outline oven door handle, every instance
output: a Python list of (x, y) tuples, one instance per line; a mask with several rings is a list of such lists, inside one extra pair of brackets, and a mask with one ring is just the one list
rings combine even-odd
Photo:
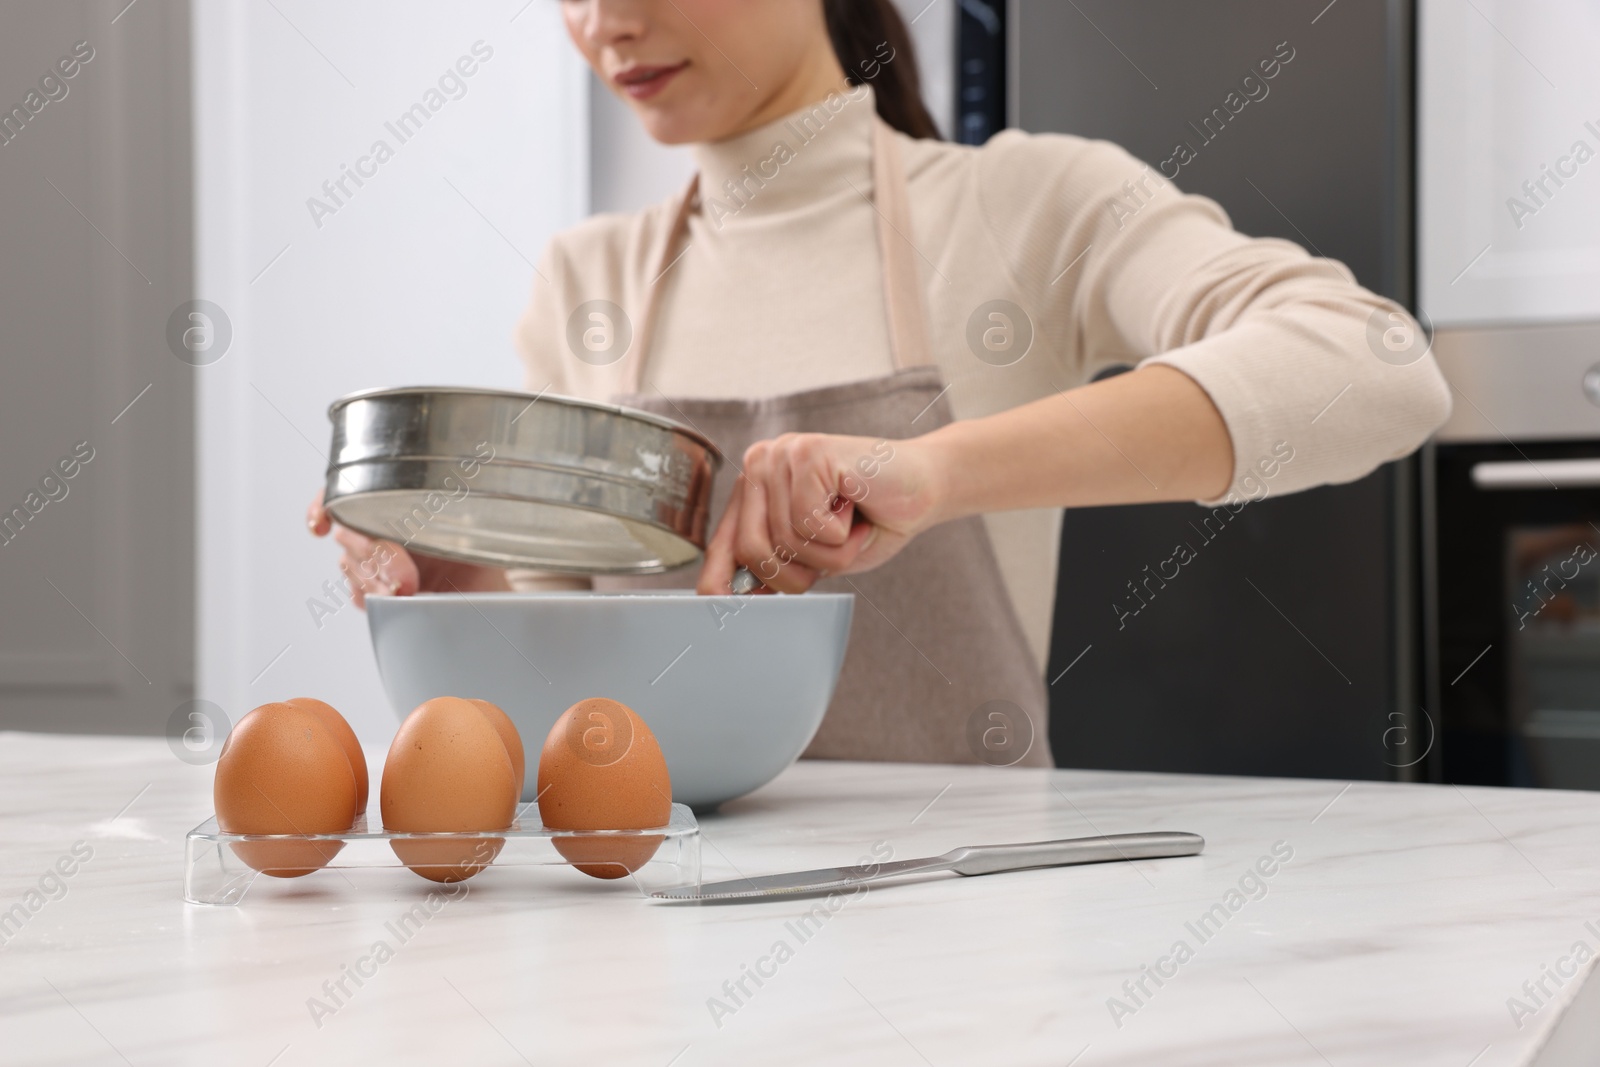
[(1600, 488), (1600, 458), (1581, 458), (1523, 462), (1480, 462), (1471, 467), (1471, 478), (1477, 488), (1485, 490), (1534, 490)]

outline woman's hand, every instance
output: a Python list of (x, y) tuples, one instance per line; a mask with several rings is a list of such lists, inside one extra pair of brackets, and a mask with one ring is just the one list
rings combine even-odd
[[(1234, 464), (1231, 436), (1221, 415), (1201, 386), (1181, 371), (1157, 364), (984, 417), (958, 420), (917, 438), (899, 441), (815, 434), (790, 434), (751, 446), (745, 456), (745, 469), (707, 550), (698, 585), (700, 594), (727, 595), (734, 569), (743, 564), (774, 591), (803, 592), (825, 574), (863, 572), (891, 558), (913, 537), (935, 524), (967, 516), (1000, 511), (1220, 498), (1227, 491)], [(1260, 459), (1286, 463), (1294, 454), (1287, 441), (1288, 454)]]
[(942, 489), (927, 450), (918, 439), (897, 441), (819, 434), (788, 434), (750, 446), (743, 459), (744, 468), (706, 552), (698, 586), (701, 594), (726, 595), (735, 568), (746, 566), (771, 590), (788, 593), (805, 592), (821, 577), (869, 570), (891, 558), (913, 537), (941, 520)]
[(332, 532), (343, 553), (339, 562), (349, 585), (353, 602), (363, 609), (367, 595), (410, 595), (420, 592), (462, 592), (507, 591), (510, 587), (504, 570), (410, 553), (396, 542), (378, 540), (336, 524), (323, 506), (323, 493), (320, 489), (308, 509), (307, 524), (313, 536), (323, 537)]

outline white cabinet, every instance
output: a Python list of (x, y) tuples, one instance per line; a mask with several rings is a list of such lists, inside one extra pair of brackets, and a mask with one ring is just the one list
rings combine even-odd
[(1600, 4), (1583, 0), (1419, 0), (1419, 262), (1421, 307), (1440, 326), (1600, 321)]

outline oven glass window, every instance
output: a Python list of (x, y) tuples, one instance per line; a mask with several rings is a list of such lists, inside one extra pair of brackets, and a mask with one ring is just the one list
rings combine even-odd
[(1509, 708), (1512, 729), (1519, 737), (1533, 786), (1600, 790), (1600, 529), (1588, 522), (1548, 526), (1512, 527), (1507, 531), (1506, 550)]

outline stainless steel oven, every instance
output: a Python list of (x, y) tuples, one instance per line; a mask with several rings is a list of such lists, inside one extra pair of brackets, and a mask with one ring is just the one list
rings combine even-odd
[(1424, 543), (1431, 548), (1427, 565), (1429, 650), (1428, 723), (1439, 735), (1428, 765), (1434, 780), (1483, 784), (1600, 789), (1600, 323), (1580, 323), (1436, 329), (1433, 347), (1454, 390), (1455, 410), (1428, 456)]
[(1437, 513), (1435, 603), (1437, 633), (1435, 685), (1438, 710), (1438, 778), (1460, 783), (1600, 789), (1600, 437), (1581, 441), (1441, 443), (1434, 455)]

